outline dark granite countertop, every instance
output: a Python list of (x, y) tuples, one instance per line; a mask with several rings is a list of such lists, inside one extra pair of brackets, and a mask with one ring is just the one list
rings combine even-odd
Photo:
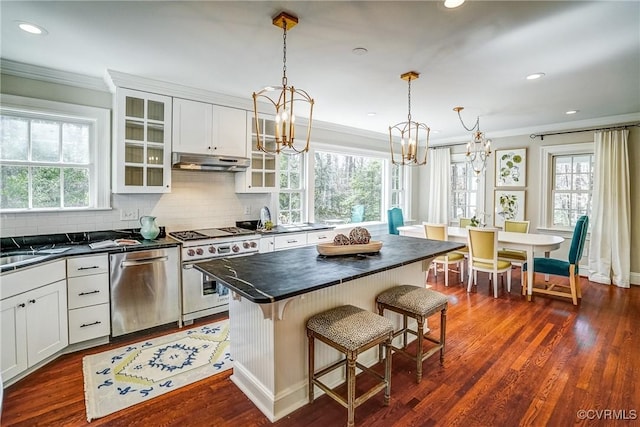
[(263, 304), (281, 300), (345, 282), (440, 255), (464, 247), (462, 243), (440, 241), (393, 235), (373, 236), (371, 240), (380, 240), (384, 243), (381, 252), (373, 254), (353, 255), (326, 257), (319, 255), (315, 246), (310, 246), (243, 257), (218, 259), (193, 264), (198, 269), (215, 277), (232, 290), (255, 303)]
[[(129, 230), (111, 230), (87, 232), (69, 233), (13, 237), (4, 237), (0, 239), (0, 250), (2, 255), (25, 254), (35, 254), (40, 256), (31, 262), (24, 262), (13, 265), (1, 265), (0, 269), (2, 273), (29, 267), (45, 262), (68, 257), (108, 253), (126, 252), (180, 246), (179, 242), (169, 237), (157, 238), (153, 240), (145, 240), (135, 228)], [(96, 249), (92, 249), (88, 244), (108, 240), (122, 239), (133, 239), (139, 241), (140, 245), (115, 246)], [(59, 249), (66, 249), (62, 252), (49, 254), (45, 252)]]

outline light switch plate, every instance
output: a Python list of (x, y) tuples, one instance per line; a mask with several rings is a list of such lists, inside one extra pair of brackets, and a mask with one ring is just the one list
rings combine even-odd
[(123, 208), (121, 209), (120, 210), (120, 219), (121, 221), (125, 221), (138, 220), (139, 218), (138, 209), (136, 208)]

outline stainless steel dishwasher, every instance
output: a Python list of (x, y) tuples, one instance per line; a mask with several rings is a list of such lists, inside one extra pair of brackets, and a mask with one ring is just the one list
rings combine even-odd
[(179, 268), (180, 262), (178, 248), (169, 248), (118, 253), (110, 255), (111, 336), (117, 336), (180, 320), (181, 309), (180, 304), (180, 281)]

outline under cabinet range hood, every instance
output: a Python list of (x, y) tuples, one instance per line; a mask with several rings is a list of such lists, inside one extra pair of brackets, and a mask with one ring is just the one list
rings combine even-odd
[(200, 171), (211, 171), (234, 172), (244, 171), (250, 164), (250, 159), (242, 157), (215, 155), (172, 152), (172, 168), (177, 169)]

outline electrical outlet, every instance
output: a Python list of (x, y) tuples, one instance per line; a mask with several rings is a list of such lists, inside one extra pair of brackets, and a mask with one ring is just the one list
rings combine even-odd
[(128, 208), (126, 209), (120, 209), (120, 219), (121, 221), (125, 221), (138, 220), (139, 218), (138, 209), (136, 208)]
[(245, 206), (244, 209), (244, 215), (250, 215), (251, 213), (251, 206)]

